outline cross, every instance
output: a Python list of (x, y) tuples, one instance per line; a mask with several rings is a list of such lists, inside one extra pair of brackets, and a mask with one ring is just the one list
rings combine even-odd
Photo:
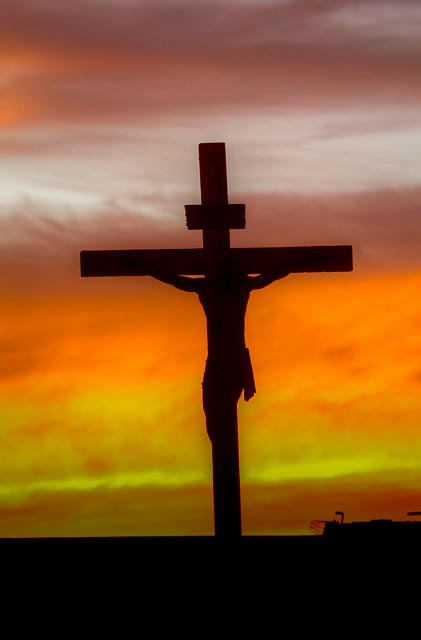
[[(230, 248), (230, 229), (245, 229), (245, 204), (228, 204), (225, 143), (206, 143), (199, 146), (201, 205), (185, 205), (187, 229), (203, 231), (203, 249), (119, 250), (81, 251), (81, 277), (116, 276), (139, 276), (150, 275), (184, 290), (198, 293), (207, 318), (208, 338), (208, 357), (203, 384), (203, 400), (207, 429), (212, 445), (215, 536), (224, 539), (238, 539), (242, 533), (237, 411), (237, 403), (243, 389), (246, 401), (255, 391), (250, 358), (244, 342), (244, 319), (250, 290), (259, 288), (288, 273), (352, 271), (352, 247), (348, 245), (254, 248)], [(262, 274), (254, 279), (248, 274)], [(185, 276), (203, 276), (200, 278), (189, 278)]]

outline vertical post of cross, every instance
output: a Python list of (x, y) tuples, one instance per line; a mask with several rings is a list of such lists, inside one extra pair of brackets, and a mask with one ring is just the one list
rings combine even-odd
[[(220, 434), (212, 439), (213, 484), (215, 536), (221, 539), (236, 539), (242, 536), (240, 479), (237, 408), (235, 401), (222, 413), (216, 410), (211, 413), (217, 417), (219, 423), (212, 427), (212, 432)], [(230, 247), (230, 226), (228, 216), (228, 196), (225, 143), (208, 143), (199, 145), (201, 204), (209, 206), (206, 225), (203, 231), (203, 243), (205, 258), (205, 277), (210, 278), (223, 275), (228, 266)], [(216, 228), (212, 228), (212, 214), (221, 218)], [(208, 416), (208, 420), (217, 418)], [(216, 404), (219, 398), (214, 398)], [(228, 352), (230, 345), (226, 345)], [(223, 214), (218, 216), (223, 209)]]
[[(228, 205), (228, 195), (226, 161), (225, 143), (201, 143), (199, 147), (200, 182), (201, 190), (201, 205)], [(230, 248), (230, 233), (227, 220), (226, 229), (203, 229), (203, 244), (205, 256), (205, 275), (212, 276), (220, 274), (223, 267)]]

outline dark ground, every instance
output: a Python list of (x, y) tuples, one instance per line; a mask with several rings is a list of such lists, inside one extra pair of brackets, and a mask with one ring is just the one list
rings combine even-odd
[(214, 537), (104, 537), (78, 538), (0, 538), (0, 557), (2, 566), (37, 563), (47, 567), (67, 566), (74, 569), (78, 567), (106, 568), (110, 571), (122, 571), (125, 567), (137, 572), (158, 570), (207, 571), (214, 572), (237, 566), (259, 571), (262, 575), (272, 575), (314, 570), (323, 572), (334, 568), (339, 575), (345, 567), (348, 571), (370, 571), (370, 567), (412, 567), (421, 556), (421, 538), (396, 535), (350, 539), (331, 539), (321, 536), (244, 536), (238, 540), (223, 541)]
[[(2, 602), (3, 617), (9, 615), (9, 604), (17, 606), (14, 622), (15, 628), (26, 622), (53, 626), (58, 637), (77, 621), (76, 638), (83, 637), (89, 632), (77, 619), (82, 615), (90, 620), (89, 636), (110, 635), (111, 620), (117, 628), (112, 635), (119, 639), (135, 633), (138, 637), (191, 636), (201, 639), (213, 634), (222, 640), (242, 634), (260, 639), (282, 636), (289, 638), (336, 637), (345, 623), (347, 629), (357, 622), (358, 633), (372, 625), (373, 635), (378, 638), (379, 623), (388, 625), (392, 617), (398, 617), (400, 627), (418, 616), (419, 604), (420, 546), (418, 538), (410, 539), (395, 535), (381, 538), (332, 540), (321, 536), (245, 536), (235, 542), (223, 542), (213, 537), (152, 537), (0, 539), (0, 580), (8, 599)], [(398, 598), (410, 610), (402, 616), (397, 609)], [(131, 631), (122, 632), (129, 622)]]

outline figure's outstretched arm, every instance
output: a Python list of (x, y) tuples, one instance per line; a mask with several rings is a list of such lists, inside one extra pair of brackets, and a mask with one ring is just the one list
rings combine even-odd
[(198, 293), (199, 285), (199, 279), (176, 275), (158, 271), (154, 271), (147, 274), (160, 281), (175, 287), (178, 289), (188, 292), (194, 292)]
[(257, 276), (249, 276), (250, 286), (251, 290), (260, 289), (265, 287), (277, 280), (281, 279), (289, 275), (290, 273), (286, 268), (285, 270), (274, 272), (264, 273)]

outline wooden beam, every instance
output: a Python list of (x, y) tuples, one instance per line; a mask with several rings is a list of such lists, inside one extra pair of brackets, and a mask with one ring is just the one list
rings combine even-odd
[(230, 248), (230, 259), (233, 269), (239, 272), (251, 274), (267, 273), (274, 272), (285, 267), (292, 273), (317, 272), (344, 272), (353, 270), (352, 245), (341, 245), (337, 246), (316, 246), (269, 248)]
[(228, 204), (228, 198), (227, 176), (225, 143), (201, 143), (199, 146), (199, 164), (200, 170), (201, 200), (202, 204)]
[(116, 250), (80, 251), (81, 277), (136, 276), (148, 275), (152, 270), (168, 272), (172, 274), (204, 275), (205, 263), (203, 249), (181, 249), (145, 250)]
[[(123, 250), (81, 251), (81, 277), (122, 276), (134, 276), (147, 275), (151, 270), (168, 272), (181, 275), (205, 275), (205, 257), (203, 249), (150, 249), (148, 250)], [(352, 247), (348, 245), (340, 246), (323, 246), (268, 248), (231, 248), (229, 252), (229, 263), (235, 271), (250, 274), (275, 272), (285, 267), (292, 273), (313, 272), (353, 271)]]

